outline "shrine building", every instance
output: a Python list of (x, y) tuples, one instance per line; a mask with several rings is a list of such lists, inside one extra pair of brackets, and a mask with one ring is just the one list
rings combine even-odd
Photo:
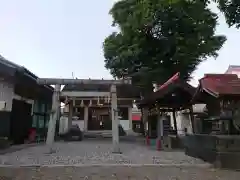
[[(110, 85), (83, 84), (81, 85), (66, 85), (62, 90), (61, 94), (61, 98), (70, 99), (70, 103), (65, 106), (64, 111), (65, 116), (73, 120), (71, 124), (78, 124), (79, 128), (85, 131), (103, 131), (112, 130), (111, 109)], [(118, 113), (120, 124), (126, 132), (133, 129), (132, 120), (132, 113), (133, 101), (139, 99), (140, 94), (138, 89), (129, 84), (124, 84), (120, 85), (117, 85), (117, 99)]]

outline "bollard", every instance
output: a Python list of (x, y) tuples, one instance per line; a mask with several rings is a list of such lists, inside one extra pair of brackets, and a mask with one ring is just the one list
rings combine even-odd
[(146, 136), (146, 143), (149, 147), (150, 144), (150, 141), (149, 136)]
[(157, 139), (156, 142), (157, 140), (156, 145), (158, 147), (156, 147), (159, 152), (162, 148), (162, 144), (161, 139)]

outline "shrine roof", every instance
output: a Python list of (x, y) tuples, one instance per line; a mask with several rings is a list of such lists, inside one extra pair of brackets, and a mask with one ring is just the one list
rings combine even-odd
[(33, 73), (23, 66), (17, 64), (10, 61), (6, 59), (2, 56), (0, 54), (0, 76), (1, 76), (7, 79), (14, 79), (15, 84), (17, 82), (15, 81), (20, 81), (21, 77), (19, 76), (24, 77), (25, 80), (29, 80), (33, 82), (36, 86), (40, 87), (40, 88), (50, 92), (53, 92), (53, 88), (52, 86), (44, 85), (38, 85), (37, 82), (38, 77)]
[(199, 85), (197, 93), (200, 91), (198, 90), (202, 90), (211, 95), (215, 97), (224, 96), (240, 96), (240, 80), (236, 74), (205, 74), (205, 76), (201, 79), (199, 81)]
[[(106, 85), (88, 84), (82, 84), (80, 85), (67, 85), (61, 90), (64, 91), (73, 91), (98, 92), (109, 92), (110, 90), (110, 85)], [(127, 97), (131, 98), (131, 97), (135, 98), (139, 98), (140, 96), (140, 89), (130, 84), (122, 84), (120, 85), (116, 85), (117, 89), (117, 96), (120, 97)]]
[(238, 65), (229, 65), (229, 66), (226, 72), (224, 73), (227, 74), (231, 74), (240, 73), (240, 66)]
[(180, 78), (180, 74), (178, 73), (171, 78), (162, 85), (158, 90), (158, 91), (151, 93), (150, 95), (146, 97), (140, 102), (140, 106), (148, 105), (157, 103), (161, 106), (170, 107), (179, 107), (184, 105), (190, 103), (191, 99), (194, 94), (196, 89), (192, 86), (186, 82), (181, 80)]

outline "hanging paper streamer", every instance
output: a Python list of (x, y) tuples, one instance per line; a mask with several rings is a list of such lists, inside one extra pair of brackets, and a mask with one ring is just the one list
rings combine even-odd
[(82, 99), (81, 102), (80, 106), (83, 107), (84, 105), (84, 103)]
[(75, 106), (75, 99), (71, 100), (73, 101), (73, 106)]
[(100, 98), (98, 97), (97, 101), (97, 105), (101, 104), (100, 103)]
[(92, 100), (90, 100), (89, 105), (90, 108), (92, 105)]

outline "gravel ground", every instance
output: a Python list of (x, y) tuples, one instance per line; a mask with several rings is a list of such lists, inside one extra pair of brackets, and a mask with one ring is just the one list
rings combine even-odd
[(9, 168), (0, 168), (0, 179), (3, 180), (67, 180), (239, 180), (240, 172), (217, 170), (206, 168), (187, 167), (161, 166), (141, 166), (137, 167), (117, 166), (93, 166), (89, 167), (85, 166), (86, 167), (31, 167)]
[(84, 165), (103, 164), (181, 164), (204, 165), (208, 165), (200, 160), (185, 155), (184, 152), (168, 152), (152, 150), (145, 146), (133, 143), (121, 143), (120, 148), (123, 154), (113, 154), (111, 150), (112, 150), (112, 145), (110, 141), (83, 141), (81, 142), (73, 142), (67, 143), (65, 142), (55, 143), (54, 148), (57, 151), (53, 153), (49, 153), (50, 148), (45, 145), (41, 145), (34, 147), (32, 147), (12, 153), (9, 153), (4, 155), (0, 155), (0, 165), (26, 166), (29, 165), (79, 165), (86, 164)]
[(111, 150), (112, 148), (110, 141), (84, 141), (82, 142), (60, 143), (55, 143), (54, 148), (56, 152), (49, 155), (49, 147), (43, 145), (39, 145), (35, 147), (31, 147), (16, 152), (0, 155), (0, 180), (57, 180), (76, 180), (148, 180), (202, 180), (238, 180), (240, 176), (240, 172), (234, 171), (228, 171), (212, 169), (210, 165), (194, 158), (186, 156), (183, 152), (168, 152), (152, 150), (145, 146), (134, 143), (121, 143), (120, 146), (123, 154), (113, 154)]

